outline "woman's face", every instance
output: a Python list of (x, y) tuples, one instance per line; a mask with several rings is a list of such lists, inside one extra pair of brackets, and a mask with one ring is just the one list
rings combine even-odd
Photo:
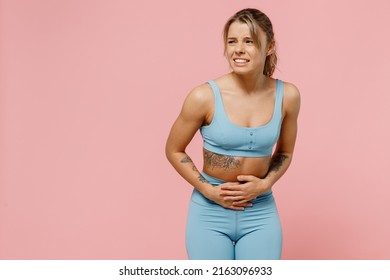
[(247, 24), (236, 21), (231, 24), (228, 31), (226, 46), (226, 56), (230, 66), (235, 73), (240, 74), (245, 74), (254, 73), (259, 75), (263, 73), (264, 64), (266, 59), (268, 46), (265, 32), (259, 27), (260, 44), (258, 47), (254, 41), (258, 39), (251, 37), (250, 29)]

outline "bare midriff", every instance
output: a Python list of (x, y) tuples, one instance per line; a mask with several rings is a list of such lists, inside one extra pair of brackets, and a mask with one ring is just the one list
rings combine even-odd
[(216, 154), (205, 149), (203, 149), (204, 163), (203, 168), (203, 172), (212, 177), (228, 182), (237, 182), (237, 175), (252, 175), (261, 178), (265, 177), (268, 171), (270, 164), (271, 156), (261, 157), (240, 157)]

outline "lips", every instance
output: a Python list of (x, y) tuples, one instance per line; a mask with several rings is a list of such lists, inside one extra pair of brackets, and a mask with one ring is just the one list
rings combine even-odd
[(234, 62), (239, 63), (247, 63), (250, 61), (247, 59), (240, 58), (237, 58), (233, 59)]

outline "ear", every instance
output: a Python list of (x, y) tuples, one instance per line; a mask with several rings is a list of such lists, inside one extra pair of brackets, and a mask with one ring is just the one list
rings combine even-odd
[(275, 53), (275, 42), (274, 40), (272, 41), (268, 44), (267, 56), (271, 55), (271, 54)]

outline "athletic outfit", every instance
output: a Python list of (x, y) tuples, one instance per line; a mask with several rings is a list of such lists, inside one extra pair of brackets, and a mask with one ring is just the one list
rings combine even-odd
[[(187, 221), (186, 236), (187, 253), (190, 259), (280, 259), (282, 244), (282, 234), (280, 222), (272, 191), (266, 193), (251, 201), (253, 207), (245, 207), (244, 211), (239, 211), (225, 208), (203, 196), (198, 190), (194, 189), (191, 198)], [(214, 93), (214, 114), (211, 124), (200, 128), (204, 143), (204, 149), (217, 154), (241, 157), (263, 157), (271, 155), (274, 146), (279, 137), (282, 119), (283, 82), (276, 79), (276, 92), (273, 116), (271, 120), (265, 125), (252, 128), (243, 127), (236, 125), (230, 121), (225, 111), (220, 91), (214, 81), (208, 81)], [(203, 177), (215, 186), (225, 182), (202, 172)]]

